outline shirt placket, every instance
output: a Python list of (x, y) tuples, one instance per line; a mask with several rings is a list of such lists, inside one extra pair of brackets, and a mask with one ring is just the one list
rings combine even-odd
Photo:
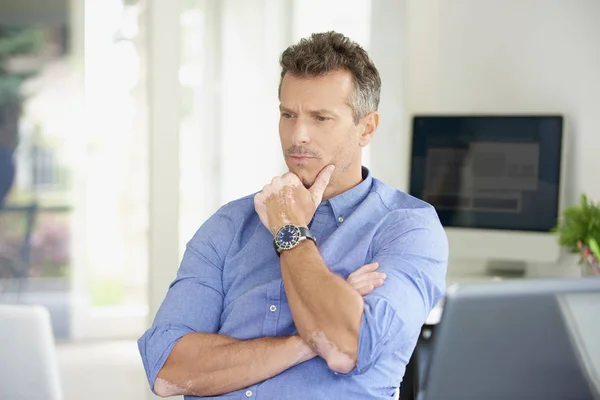
[(269, 284), (267, 290), (267, 306), (265, 312), (265, 318), (263, 326), (263, 335), (267, 337), (272, 336), (277, 336), (277, 326), (279, 317), (281, 301), (280, 290), (281, 280), (274, 281)]

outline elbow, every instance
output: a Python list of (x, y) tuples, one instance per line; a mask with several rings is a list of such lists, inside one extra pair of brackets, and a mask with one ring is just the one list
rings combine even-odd
[(352, 345), (349, 343), (345, 346), (330, 342), (322, 333), (313, 333), (309, 342), (314, 351), (323, 358), (324, 358), (329, 368), (336, 373), (347, 374), (354, 370), (357, 364), (358, 352), (358, 340), (351, 340)]
[(153, 389), (154, 392), (158, 397), (165, 398), (174, 396), (189, 395), (191, 390), (192, 382), (188, 381), (186, 386), (179, 379), (173, 379), (177, 372), (175, 372), (165, 366), (160, 371), (154, 382)]
[(356, 366), (356, 359), (343, 354), (341, 354), (334, 357), (330, 357), (327, 361), (328, 368), (336, 373), (343, 374), (348, 374), (354, 370)]
[(219, 394), (223, 394), (218, 392), (218, 388), (208, 382), (204, 379), (198, 379), (194, 381), (190, 380), (183, 380), (167, 379), (159, 373), (159, 375), (154, 382), (153, 391), (158, 397), (165, 398), (176, 396), (199, 396), (197, 397), (213, 396)]
[(171, 383), (164, 379), (158, 377), (154, 384), (154, 392), (158, 397), (165, 398), (173, 396), (184, 395), (186, 391), (178, 385)]
[(154, 387), (154, 392), (157, 396), (161, 398), (165, 398), (173, 396), (177, 395), (176, 394), (172, 394), (161, 384), (157, 382)]
[(320, 331), (310, 333), (304, 338), (313, 351), (325, 360), (330, 370), (340, 374), (347, 374), (353, 371), (357, 365), (359, 341), (359, 332), (353, 335), (351, 334), (346, 336), (329, 339), (325, 333)]

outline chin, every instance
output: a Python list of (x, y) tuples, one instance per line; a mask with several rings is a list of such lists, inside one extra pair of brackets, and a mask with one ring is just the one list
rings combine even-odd
[(297, 175), (300, 179), (303, 184), (306, 188), (310, 187), (314, 182), (316, 178), (317, 174), (316, 172), (312, 171), (312, 167), (311, 169), (306, 168), (306, 166), (290, 165), (288, 164), (289, 171)]
[(314, 184), (315, 178), (313, 178), (307, 179), (301, 176), (300, 175), (300, 179), (303, 185), (306, 189), (308, 189)]
[(306, 170), (301, 170), (297, 172), (293, 171), (291, 172), (293, 172), (298, 176), (305, 187), (308, 188), (313, 184), (316, 178), (316, 174), (314, 174)]

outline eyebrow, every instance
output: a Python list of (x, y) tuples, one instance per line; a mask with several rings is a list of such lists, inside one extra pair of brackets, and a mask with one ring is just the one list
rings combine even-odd
[[(324, 109), (317, 109), (315, 110), (309, 110), (308, 112), (311, 114), (315, 115), (319, 115), (324, 114), (332, 116), (336, 116), (338, 115), (334, 112), (330, 110)], [(280, 105), (279, 108), (281, 112), (284, 112), (295, 113), (295, 112), (284, 106)]]

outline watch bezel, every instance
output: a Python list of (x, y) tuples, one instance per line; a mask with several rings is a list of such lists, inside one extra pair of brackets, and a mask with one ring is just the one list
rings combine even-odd
[[(301, 239), (302, 235), (300, 227), (292, 224), (286, 224), (278, 230), (275, 236), (275, 243), (277, 247), (278, 253), (284, 250), (288, 250), (292, 249), (297, 246)], [(292, 240), (288, 242), (284, 242), (280, 239), (280, 235), (284, 230), (291, 231)]]

